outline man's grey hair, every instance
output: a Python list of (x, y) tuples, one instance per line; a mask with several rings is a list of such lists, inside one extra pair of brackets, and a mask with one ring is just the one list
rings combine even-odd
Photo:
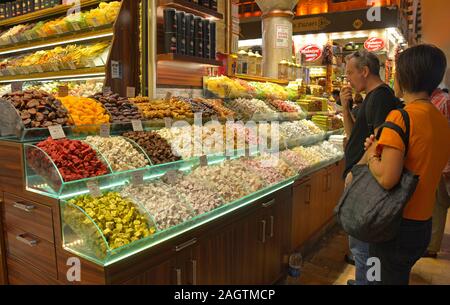
[(380, 76), (380, 62), (377, 56), (374, 54), (363, 49), (355, 52), (351, 54), (346, 57), (346, 62), (348, 63), (353, 57), (356, 61), (357, 65), (360, 70), (367, 66), (368, 67), (371, 74), (378, 76)]

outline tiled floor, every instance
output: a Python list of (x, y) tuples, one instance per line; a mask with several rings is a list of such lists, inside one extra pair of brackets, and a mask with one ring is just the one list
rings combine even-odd
[[(345, 233), (336, 228), (322, 240), (318, 247), (319, 248), (306, 258), (302, 274), (298, 284), (309, 285), (346, 285), (348, 279), (354, 279), (354, 267), (344, 262), (344, 257), (348, 250), (348, 241)], [(441, 253), (439, 255), (438, 259), (432, 259), (428, 258), (422, 259), (414, 266), (411, 276), (411, 285), (435, 285), (439, 284), (450, 285), (450, 212), (447, 219), (447, 224)]]

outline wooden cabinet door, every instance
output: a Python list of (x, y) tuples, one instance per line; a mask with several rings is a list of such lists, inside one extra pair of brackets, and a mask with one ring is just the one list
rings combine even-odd
[(228, 285), (232, 284), (232, 272), (234, 267), (232, 264), (233, 250), (233, 226), (231, 225), (216, 231), (207, 238), (199, 243), (193, 250), (192, 256), (189, 260), (187, 270), (188, 280), (188, 284), (197, 285)]
[(179, 280), (182, 284), (182, 272), (181, 268), (178, 264), (177, 257), (173, 257), (157, 265), (148, 271), (142, 274), (135, 278), (124, 283), (126, 285), (177, 285), (177, 275), (179, 276)]
[(288, 210), (288, 206), (290, 203), (291, 192), (283, 192), (277, 196), (274, 203), (269, 207), (265, 208), (265, 218), (267, 222), (264, 257), (264, 284), (272, 284), (278, 280), (282, 276), (284, 267), (283, 264), (283, 256), (289, 253), (289, 223), (287, 220), (289, 219)]
[(311, 208), (311, 193), (312, 189), (311, 178), (308, 178), (293, 186), (292, 206), (291, 225), (291, 252), (300, 247), (309, 239), (311, 232), (310, 228), (311, 228), (311, 216), (310, 212)]
[(311, 180), (312, 188), (311, 192), (310, 215), (310, 225), (309, 229), (310, 235), (314, 234), (322, 227), (325, 222), (326, 214), (326, 209), (327, 181), (327, 169), (322, 169), (313, 175)]
[(259, 285), (264, 284), (264, 271), (262, 267), (264, 264), (264, 259), (265, 241), (266, 237), (264, 233), (267, 231), (267, 221), (264, 217), (263, 210), (261, 209), (239, 220), (234, 224), (233, 237), (233, 255), (232, 259), (233, 273), (233, 285)]
[(4, 285), (7, 284), (6, 273), (6, 259), (5, 250), (4, 239), (3, 224), (2, 217), (3, 219), (4, 207), (4, 201), (3, 193), (0, 192), (0, 285)]

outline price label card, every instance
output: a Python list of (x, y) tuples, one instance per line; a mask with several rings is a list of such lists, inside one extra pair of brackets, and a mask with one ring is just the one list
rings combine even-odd
[(143, 127), (142, 122), (141, 120), (133, 120), (131, 121), (132, 123), (133, 131), (139, 132), (140, 131), (144, 131)]
[(170, 101), (171, 97), (172, 97), (172, 93), (171, 92), (167, 92), (165, 98), (166, 101)]
[(140, 172), (136, 172), (132, 173), (132, 184), (136, 185), (140, 185), (144, 184), (144, 172), (142, 171), (138, 171)]
[(102, 124), (100, 127), (100, 136), (103, 137), (109, 137), (110, 135), (110, 125), (108, 124)]
[(62, 85), (64, 86), (58, 86), (58, 96), (61, 97), (67, 97), (69, 94), (69, 89), (67, 85)]
[(98, 182), (99, 181), (93, 180), (91, 181), (89, 181), (85, 184), (87, 184), (87, 187), (91, 196), (97, 198), (97, 197), (101, 197), (102, 195)]
[(80, 25), (79, 27), (78, 23), (74, 22), (70, 24), (72, 25), (72, 26), (75, 31), (77, 31), (81, 30)]
[(59, 69), (58, 65), (54, 63), (54, 64), (51, 65), (51, 66), (54, 72), (55, 70), (55, 72), (59, 71)]
[(203, 166), (208, 166), (208, 160), (206, 155), (202, 155), (200, 158), (200, 165)]
[(12, 83), (11, 84), (11, 91), (14, 92), (22, 91), (23, 87), (23, 82), (14, 82)]
[(165, 119), (164, 117), (165, 127), (167, 128), (171, 128), (172, 126), (172, 119), (167, 117)]
[(50, 134), (51, 137), (55, 140), (62, 139), (66, 137), (65, 133), (61, 125), (54, 125), (56, 126), (52, 126), (48, 127)]
[(70, 69), (75, 70), (76, 70), (76, 67), (74, 63), (72, 62), (68, 62), (68, 65)]
[(102, 89), (103, 96), (104, 95), (108, 95), (112, 93), (111, 91), (111, 87), (104, 86)]
[(11, 38), (11, 39), (13, 43), (18, 43), (18, 40), (16, 36), (14, 35), (9, 37)]
[(167, 182), (168, 183), (172, 185), (176, 183), (177, 179), (177, 171), (175, 170), (171, 170), (165, 173), (165, 179)]
[(44, 72), (42, 66), (41, 65), (37, 65), (35, 66), (36, 70), (40, 73), (43, 73)]
[(127, 96), (128, 98), (132, 98), (136, 97), (136, 88), (134, 87), (127, 87)]
[(25, 36), (27, 40), (33, 40), (33, 38), (31, 34), (29, 33), (25, 33)]

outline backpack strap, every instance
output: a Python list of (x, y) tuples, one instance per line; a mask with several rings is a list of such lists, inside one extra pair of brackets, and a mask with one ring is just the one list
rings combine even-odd
[[(374, 126), (374, 124), (372, 120), (372, 114), (370, 110), (372, 110), (373, 104), (374, 103), (373, 98), (369, 98), (365, 110), (366, 119), (368, 127), (370, 134), (374, 134), (375, 132), (375, 128), (379, 126)], [(379, 86), (377, 89), (384, 89), (392, 93), (396, 100), (396, 104), (400, 105), (401, 103), (399, 99), (395, 97), (395, 93), (393, 89), (387, 85), (385, 84)]]
[(386, 122), (381, 125), (377, 134), (376, 138), (379, 140), (381, 136), (382, 132), (384, 128), (388, 128), (393, 130), (397, 132), (397, 133), (401, 138), (405, 146), (405, 156), (407, 155), (409, 150), (410, 132), (410, 119), (409, 115), (404, 109), (400, 108), (396, 110), (401, 113), (401, 114), (405, 123), (406, 131), (406, 132), (399, 126), (397, 124), (390, 122)]

